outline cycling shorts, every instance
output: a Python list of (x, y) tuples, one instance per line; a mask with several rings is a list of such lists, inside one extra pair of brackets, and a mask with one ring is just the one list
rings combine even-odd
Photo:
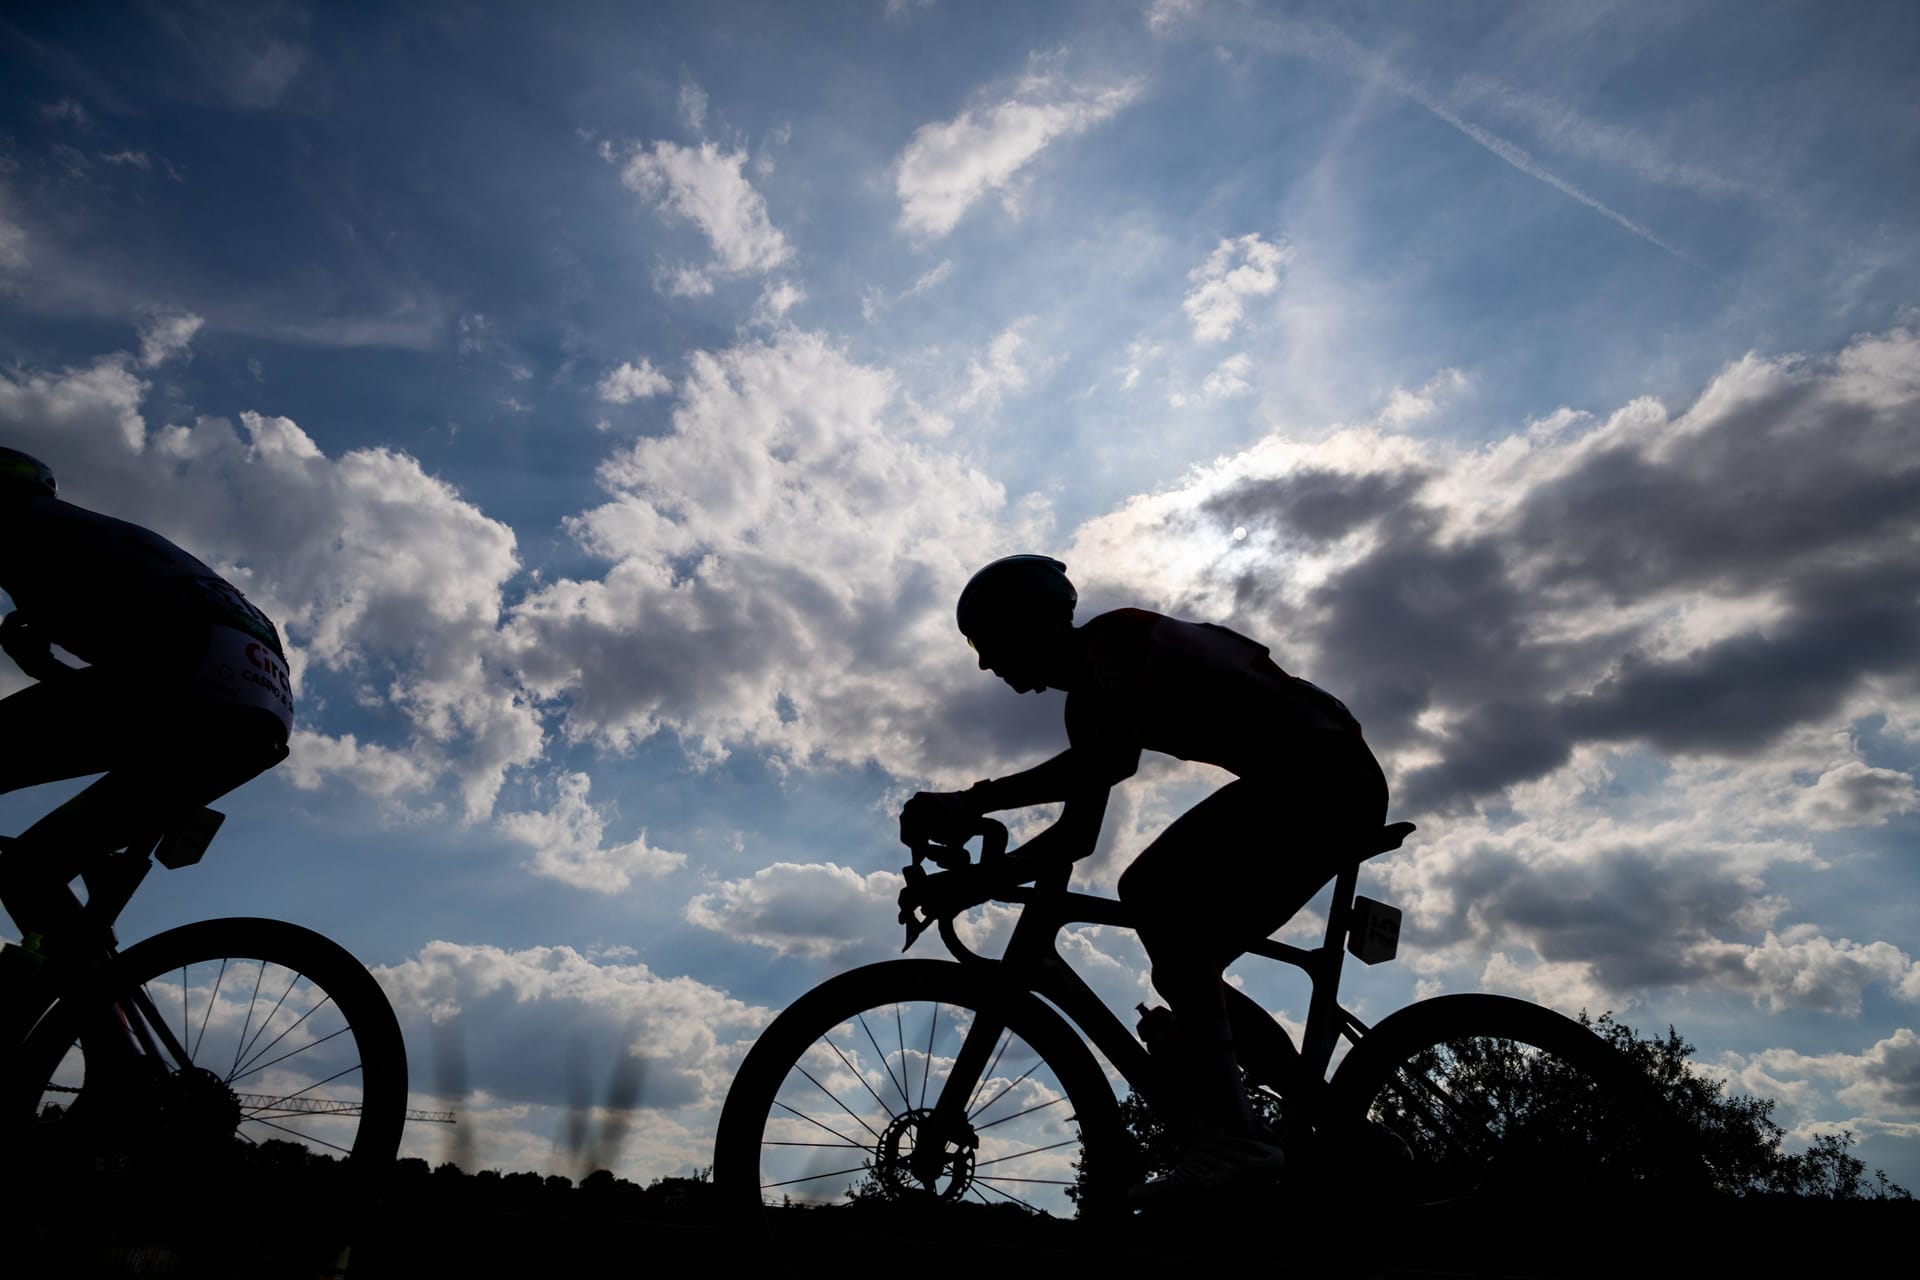
[(288, 734), (293, 730), (294, 708), (290, 678), (285, 660), (279, 653), (250, 633), (216, 623), (209, 626), (207, 646), (188, 685), (191, 695), (227, 705), (256, 708), (273, 714)]

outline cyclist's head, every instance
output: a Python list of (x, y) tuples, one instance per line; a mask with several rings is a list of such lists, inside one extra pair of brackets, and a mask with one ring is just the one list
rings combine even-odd
[(0, 496), (9, 502), (33, 495), (56, 496), (56, 485), (52, 470), (42, 462), (28, 454), (11, 448), (0, 447)]
[(1071, 631), (1077, 593), (1061, 562), (1041, 555), (1014, 555), (997, 560), (978, 571), (963, 589), (956, 609), (958, 627), (981, 656), (981, 667), (994, 669), (1018, 689), (1044, 687), (1033, 667), (1036, 660), (1048, 656), (1062, 636)]

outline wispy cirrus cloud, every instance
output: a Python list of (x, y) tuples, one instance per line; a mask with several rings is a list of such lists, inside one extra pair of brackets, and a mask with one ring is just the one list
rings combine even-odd
[(918, 237), (938, 238), (950, 232), (974, 203), (995, 191), (1009, 198), (1015, 178), (1051, 144), (1077, 135), (1112, 117), (1139, 97), (1143, 87), (1136, 81), (1101, 84), (1075, 84), (1053, 74), (1034, 74), (1005, 89), (983, 92), (984, 104), (963, 111), (951, 120), (921, 125), (894, 163), (895, 191), (901, 203), (900, 229)]

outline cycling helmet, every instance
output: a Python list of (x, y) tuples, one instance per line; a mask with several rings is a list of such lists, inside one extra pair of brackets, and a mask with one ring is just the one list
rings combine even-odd
[(0, 447), (0, 487), (10, 495), (20, 491), (33, 491), (49, 496), (56, 496), (56, 483), (51, 469), (33, 456), (11, 448)]
[(1042, 555), (1022, 554), (999, 559), (979, 570), (962, 590), (956, 612), (959, 629), (970, 638), (999, 634), (1053, 622), (1070, 623), (1078, 593), (1066, 575), (1064, 563)]

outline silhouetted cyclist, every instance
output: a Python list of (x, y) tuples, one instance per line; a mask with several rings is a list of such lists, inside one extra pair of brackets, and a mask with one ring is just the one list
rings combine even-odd
[[(1136, 1191), (1136, 1202), (1149, 1202), (1277, 1172), (1284, 1159), (1275, 1137), (1253, 1117), (1234, 1055), (1222, 984), (1223, 969), (1249, 945), (1280, 927), (1335, 873), (1341, 854), (1379, 833), (1388, 803), (1385, 780), (1352, 715), (1338, 699), (1275, 665), (1265, 647), (1223, 627), (1122, 608), (1073, 626), (1077, 594), (1060, 561), (1022, 554), (993, 562), (974, 575), (958, 600), (957, 621), (980, 661), (1018, 692), (1064, 689), (1068, 750), (1027, 771), (977, 783), (961, 793), (918, 793), (902, 813), (903, 834), (959, 828), (970, 818), (996, 811), (1064, 801), (1061, 817), (1000, 866), (970, 872), (1017, 885), (1040, 874), (1035, 864), (1073, 862), (1093, 853), (1111, 787), (1135, 773), (1143, 749), (1216, 765), (1237, 776), (1164, 830), (1120, 876), (1119, 897), (1136, 911), (1155, 986), (1174, 1011), (1176, 1057), (1199, 1102), (1198, 1136), (1174, 1171)], [(902, 893), (903, 907), (967, 889), (951, 877), (935, 877)]]
[[(155, 839), (188, 815), (284, 759), (294, 711), (286, 661), (274, 623), (206, 565), (150, 530), (61, 501), (50, 469), (24, 452), (0, 447), (0, 585), (15, 606), (0, 624), (0, 648), (37, 683), (0, 701), (0, 792), (101, 772), (104, 776), (21, 834), (0, 875), (0, 891), (22, 934), (45, 933), (55, 944), (78, 904), (66, 887), (76, 856)], [(75, 668), (51, 653), (54, 644), (89, 665)]]

